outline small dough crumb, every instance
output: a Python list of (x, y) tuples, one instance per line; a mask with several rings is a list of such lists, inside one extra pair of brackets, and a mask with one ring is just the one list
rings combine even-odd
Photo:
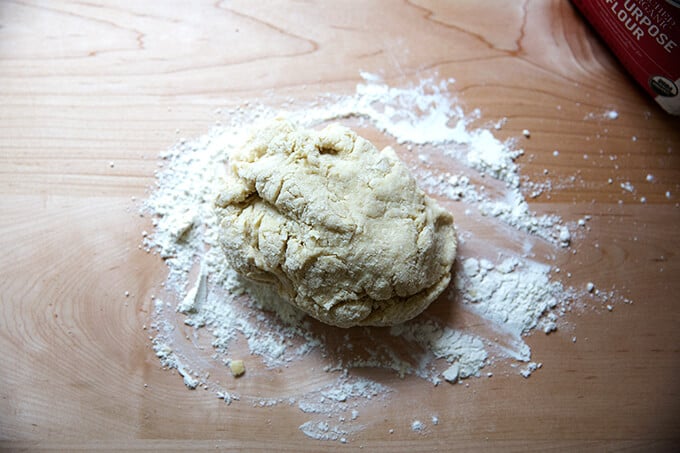
[(238, 377), (242, 376), (245, 372), (245, 366), (243, 360), (231, 360), (229, 364), (229, 367), (231, 372), (234, 377)]

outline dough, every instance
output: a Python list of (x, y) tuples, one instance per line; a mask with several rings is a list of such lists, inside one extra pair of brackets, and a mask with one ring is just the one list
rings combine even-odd
[(272, 285), (284, 299), (322, 322), (341, 327), (364, 325), (384, 326), (404, 322), (421, 313), (449, 284), (456, 251), (456, 239), (452, 216), (416, 186), (416, 182), (391, 148), (379, 151), (369, 142), (343, 126), (331, 125), (320, 131), (302, 129), (285, 120), (276, 120), (254, 133), (245, 145), (230, 156), (226, 180), (216, 199), (216, 211), (220, 224), (220, 243), (230, 264), (243, 276)]

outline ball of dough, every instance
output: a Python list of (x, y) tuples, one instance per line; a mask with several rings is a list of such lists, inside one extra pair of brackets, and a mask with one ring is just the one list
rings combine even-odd
[(284, 299), (322, 322), (341, 327), (364, 325), (382, 326), (400, 323), (417, 316), (449, 285), (456, 248), (456, 239), (452, 216), (416, 186), (415, 180), (390, 146), (381, 151), (346, 127), (331, 125), (320, 131), (301, 128), (285, 120), (277, 120), (255, 132), (245, 145), (230, 156), (226, 180), (216, 199), (216, 211), (220, 224), (220, 243), (229, 262), (236, 271), (247, 278), (272, 285)]

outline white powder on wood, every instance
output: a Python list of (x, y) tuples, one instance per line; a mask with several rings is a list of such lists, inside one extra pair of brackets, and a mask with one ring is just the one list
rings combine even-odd
[[(529, 361), (532, 353), (522, 337), (538, 326), (547, 332), (555, 330), (573, 291), (550, 279), (550, 266), (524, 256), (538, 238), (559, 252), (560, 246), (569, 247), (575, 238), (558, 216), (533, 214), (525, 198), (516, 159), (524, 153), (509, 142), (498, 141), (489, 129), (469, 129), (469, 124), (480, 112), (467, 117), (447, 89), (453, 80), (423, 79), (416, 86), (392, 87), (382, 83), (378, 77), (363, 73), (366, 83), (359, 84), (354, 95), (327, 95), (312, 103), (288, 111), (256, 104), (227, 111), (221, 126), (194, 140), (184, 140), (161, 155), (164, 166), (144, 209), (153, 215), (154, 234), (143, 233), (145, 249), (159, 253), (170, 270), (164, 286), (168, 303), (158, 299), (154, 302), (154, 350), (164, 366), (178, 370), (188, 388), (204, 387), (226, 402), (245, 400), (260, 408), (278, 404), (295, 405), (304, 413), (319, 417), (299, 426), (302, 433), (316, 439), (346, 441), (350, 434), (360, 429), (358, 409), (373, 400), (388, 398), (394, 390), (381, 383), (349, 375), (352, 370), (365, 366), (393, 370), (400, 375), (414, 375), (436, 385), (443, 380), (453, 383), (478, 375), (496, 359)], [(379, 130), (407, 150), (421, 147), (420, 163), (410, 165), (420, 187), (441, 199), (465, 204), (467, 213), (477, 212), (482, 220), (512, 242), (519, 231), (526, 235), (522, 253), (499, 248), (495, 260), (472, 255), (462, 246), (451, 300), (484, 322), (484, 330), (451, 326), (446, 319), (422, 318), (384, 330), (369, 328), (361, 330), (355, 343), (348, 333), (320, 328), (300, 311), (282, 301), (266, 287), (244, 281), (228, 266), (218, 245), (216, 221), (212, 206), (216, 183), (221, 180), (230, 152), (242, 143), (252, 121), (283, 115), (308, 127), (336, 120), (350, 121)], [(264, 369), (314, 366), (326, 372), (314, 387), (297, 390), (295, 385), (269, 397), (242, 395), (230, 390), (228, 363), (245, 352), (259, 358)], [(461, 244), (475, 240), (474, 231), (460, 231)], [(429, 161), (437, 161), (458, 171), (443, 173)], [(257, 367), (250, 366), (243, 379), (257, 379)], [(210, 332), (210, 347), (199, 346), (204, 331)], [(536, 370), (531, 363), (520, 372), (526, 377)], [(425, 425), (415, 420), (411, 429), (421, 432)], [(341, 421), (335, 425), (327, 422), (330, 415)]]

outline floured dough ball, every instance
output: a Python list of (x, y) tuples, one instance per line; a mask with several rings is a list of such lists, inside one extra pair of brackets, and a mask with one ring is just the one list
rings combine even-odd
[(320, 131), (302, 129), (285, 120), (277, 120), (253, 134), (245, 146), (230, 156), (226, 181), (216, 200), (216, 210), (220, 223), (220, 241), (229, 263), (243, 276), (273, 285), (283, 298), (320, 321), (340, 327), (363, 325), (383, 326), (401, 323), (418, 315), (449, 285), (456, 248), (456, 240), (452, 216), (417, 187), (414, 178), (389, 146), (381, 151), (349, 129), (338, 125), (331, 125)]

